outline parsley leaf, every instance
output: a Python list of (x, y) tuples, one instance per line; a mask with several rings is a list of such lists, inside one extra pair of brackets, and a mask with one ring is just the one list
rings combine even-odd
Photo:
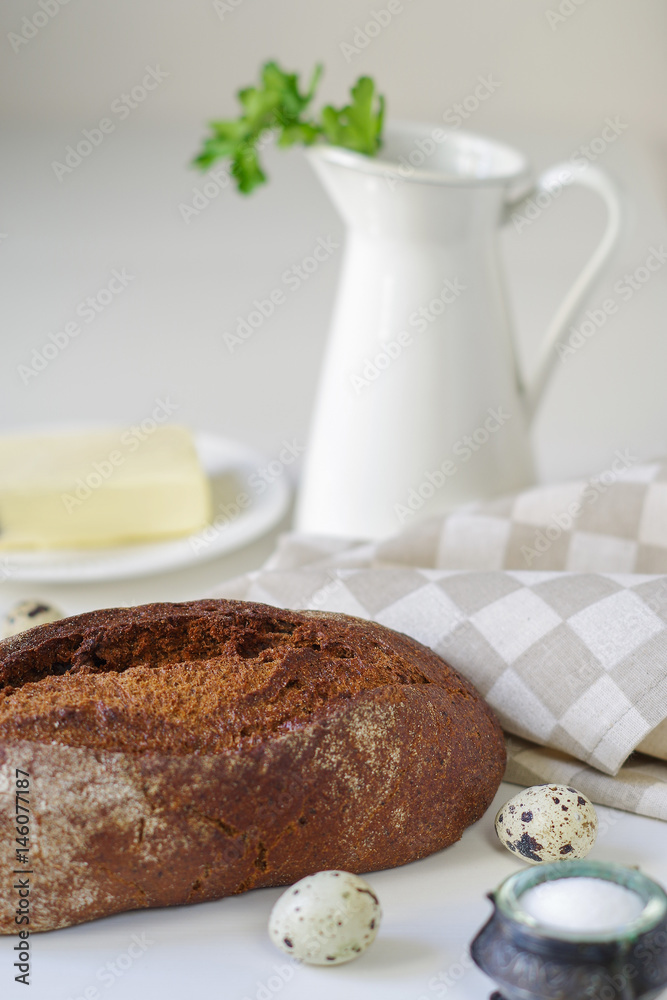
[(374, 155), (380, 146), (384, 111), (384, 99), (375, 93), (375, 85), (369, 77), (360, 77), (351, 91), (352, 102), (337, 111), (331, 104), (323, 109), (320, 122), (306, 118), (306, 111), (314, 96), (322, 71), (321, 64), (314, 69), (307, 92), (300, 93), (298, 74), (287, 73), (274, 61), (269, 61), (262, 67), (260, 84), (242, 89), (237, 94), (242, 111), (238, 119), (210, 121), (211, 134), (205, 138), (193, 164), (204, 170), (221, 159), (230, 159), (231, 172), (241, 193), (249, 193), (267, 180), (259, 159), (259, 147), (272, 132), (276, 135), (279, 148), (298, 144), (309, 145), (321, 139), (368, 155)]
[(377, 96), (377, 111), (373, 111), (376, 98), (374, 81), (368, 77), (360, 77), (351, 91), (352, 103), (339, 110), (330, 105), (322, 110), (322, 119), (324, 135), (331, 144), (345, 147), (367, 155), (374, 155), (380, 147), (384, 112), (384, 97)]

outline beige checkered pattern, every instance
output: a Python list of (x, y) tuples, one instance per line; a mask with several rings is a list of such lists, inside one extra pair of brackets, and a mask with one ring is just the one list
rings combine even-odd
[(377, 546), (376, 559), (393, 563), (413, 563), (415, 551), (423, 554), (419, 565), (452, 569), (474, 569), (557, 570), (583, 572), (667, 573), (667, 459), (641, 465), (633, 464), (632, 453), (619, 451), (606, 470), (589, 480), (537, 488), (509, 497), (468, 507), (448, 516), (410, 525), (397, 537)]
[[(337, 611), (369, 619), (408, 634), (435, 650), (474, 683), (497, 713), (511, 739), (508, 780), (576, 782), (597, 801), (667, 819), (667, 765), (644, 757), (641, 767), (627, 759), (649, 734), (667, 718), (667, 462), (657, 462), (616, 472), (614, 481), (581, 483), (532, 490), (514, 497), (417, 524), (393, 539), (374, 544), (337, 539), (287, 536), (266, 568), (218, 588), (217, 595), (261, 601), (279, 606)], [(538, 556), (526, 569), (526, 549), (544, 549)], [(550, 547), (535, 544), (536, 536), (552, 542)]]
[[(576, 787), (596, 803), (613, 807), (667, 821), (667, 765), (642, 754), (634, 754), (613, 778), (572, 758), (553, 750), (537, 747), (527, 742), (510, 737), (507, 741), (508, 763), (505, 780), (524, 786), (555, 782)], [(601, 836), (605, 830), (602, 821), (599, 830)]]

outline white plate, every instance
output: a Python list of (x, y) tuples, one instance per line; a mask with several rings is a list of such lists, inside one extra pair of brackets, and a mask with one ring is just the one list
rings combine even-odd
[[(264, 534), (280, 520), (288, 507), (290, 492), (286, 472), (270, 481), (253, 475), (266, 466), (267, 458), (240, 444), (208, 433), (195, 433), (195, 442), (200, 458), (212, 484), (214, 523), (195, 535), (168, 541), (84, 550), (12, 551), (0, 556), (0, 567), (4, 577), (13, 581), (60, 582), (101, 581), (141, 576), (197, 564), (237, 549)], [(247, 506), (242, 508), (235, 502), (241, 492), (250, 498)], [(232, 508), (236, 503), (237, 515)]]

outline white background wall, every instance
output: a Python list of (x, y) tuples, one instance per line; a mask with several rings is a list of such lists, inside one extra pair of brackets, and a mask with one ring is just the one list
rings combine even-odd
[[(61, 119), (84, 123), (102, 115), (110, 100), (137, 79), (146, 63), (157, 61), (171, 74), (170, 83), (145, 110), (145, 122), (196, 123), (208, 116), (232, 111), (234, 89), (252, 78), (257, 65), (271, 54), (306, 72), (319, 59), (327, 66), (321, 94), (327, 99), (340, 99), (353, 76), (362, 72), (374, 75), (387, 95), (392, 115), (436, 120), (449, 105), (468, 94), (478, 75), (491, 73), (503, 84), (493, 102), (478, 113), (476, 128), (493, 131), (544, 124), (588, 132), (608, 113), (625, 116), (643, 137), (665, 135), (667, 5), (657, 0), (402, 0), (402, 10), (359, 54), (341, 52), (341, 43), (353, 43), (356, 31), (387, 5), (380, 0), (223, 0), (218, 14), (212, 0), (70, 0), (17, 56), (5, 41), (7, 33), (20, 30), (21, 19), (39, 10), (37, 0), (3, 0), (0, 16), (0, 41), (4, 45), (0, 82), (7, 119), (48, 123)], [(559, 5), (572, 14), (558, 16)]]
[[(602, 162), (627, 192), (629, 207), (624, 243), (608, 277), (608, 284), (643, 262), (652, 243), (666, 238), (662, 215), (667, 81), (667, 6), (660, 0), (402, 0), (402, 11), (358, 53), (346, 52), (385, 0), (235, 0), (217, 10), (212, 0), (69, 0), (25, 45), (9, 39), (41, 10), (37, 0), (3, 0), (0, 10), (0, 63), (2, 212), (0, 246), (3, 322), (0, 332), (0, 419), (4, 428), (37, 421), (138, 420), (167, 392), (179, 401), (178, 419), (275, 451), (283, 439), (304, 439), (340, 263), (335, 255), (233, 356), (222, 338), (324, 234), (342, 238), (342, 225), (298, 151), (268, 155), (272, 183), (246, 200), (227, 188), (187, 225), (178, 206), (190, 203), (204, 179), (187, 166), (209, 118), (235, 112), (234, 90), (254, 79), (260, 62), (271, 55), (306, 74), (318, 59), (327, 66), (320, 97), (340, 103), (357, 74), (375, 76), (394, 117), (437, 120), (472, 92), (480, 76), (491, 76), (500, 86), (472, 115), (468, 127), (517, 142), (540, 167), (598, 136), (608, 116), (628, 125)], [(667, 451), (666, 339), (667, 267), (558, 374), (537, 423), (535, 441), (543, 478), (602, 470), (617, 447), (631, 446), (643, 456)], [(507, 234), (504, 243), (522, 354), (530, 368), (550, 313), (595, 243), (603, 218), (590, 198), (572, 191), (530, 234)], [(26, 385), (18, 370), (73, 315), (79, 301), (105, 285), (113, 268), (127, 268), (134, 277), (127, 290), (44, 371)], [(51, 165), (108, 113), (114, 100), (140, 82), (149, 65), (169, 75), (74, 172), (58, 180)]]

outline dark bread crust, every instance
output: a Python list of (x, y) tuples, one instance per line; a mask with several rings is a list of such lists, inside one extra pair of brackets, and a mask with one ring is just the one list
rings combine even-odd
[[(312, 611), (295, 612), (247, 602), (212, 600), (99, 611), (45, 625), (0, 643), (0, 761), (10, 787), (0, 786), (3, 836), (13, 843), (13, 768), (30, 771), (33, 904), (31, 931), (67, 926), (123, 910), (213, 899), (261, 886), (288, 884), (318, 869), (338, 868), (360, 873), (400, 865), (450, 845), (486, 810), (502, 778), (506, 759), (502, 733), (494, 715), (472, 686), (426, 647), (385, 627), (344, 615)], [(0, 933), (16, 933), (10, 886), (0, 890)]]

